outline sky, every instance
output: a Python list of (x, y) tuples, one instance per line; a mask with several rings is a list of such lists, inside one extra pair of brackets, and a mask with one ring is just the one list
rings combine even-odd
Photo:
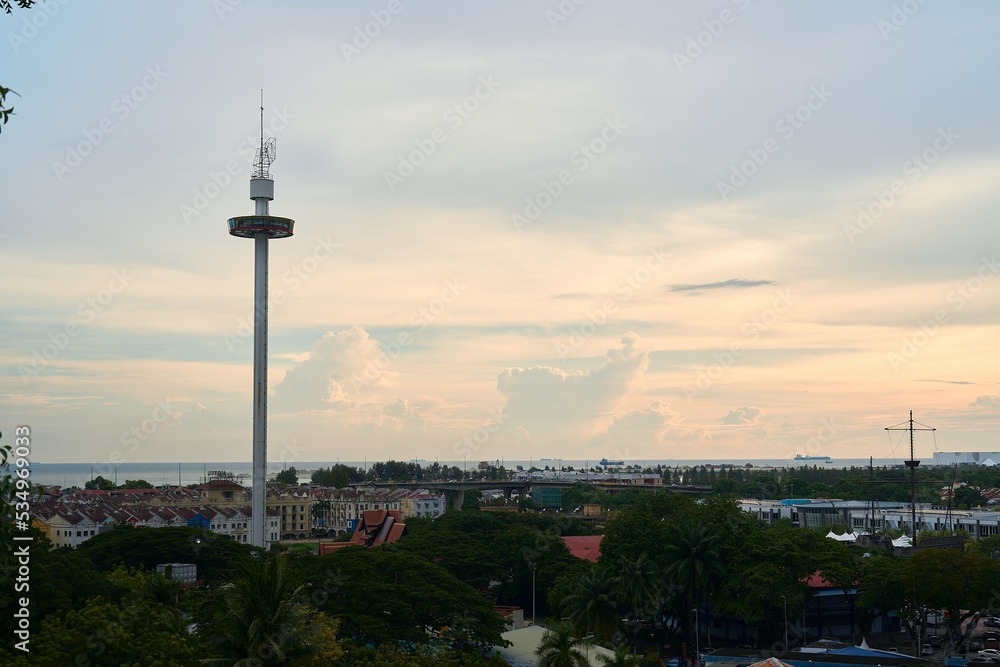
[(159, 3), (51, 2), (0, 16), (0, 81), (15, 112), (0, 130), (0, 431), (31, 425), (35, 460), (46, 462), (238, 461), (251, 459), (253, 242), (227, 235), (227, 218), (254, 212), (248, 182), (263, 115), (264, 136), (276, 138), (272, 214), (295, 219), (295, 236), (270, 242), (269, 459), (285, 461), (402, 460), (791, 458), (796, 452), (842, 458), (905, 457), (906, 444), (884, 430), (909, 416), (938, 430), (917, 434), (918, 459), (934, 451), (999, 450), (1000, 264), (998, 241), (1000, 6), (989, 2), (861, 2), (581, 0), (298, 2), (211, 1)]

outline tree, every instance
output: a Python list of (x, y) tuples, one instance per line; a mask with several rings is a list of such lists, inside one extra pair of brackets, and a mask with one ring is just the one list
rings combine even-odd
[(593, 634), (606, 641), (611, 641), (620, 626), (620, 618), (618, 612), (618, 581), (607, 570), (598, 567), (578, 574), (571, 584), (571, 593), (562, 600), (561, 606), (573, 629), (580, 636)]
[(85, 483), (85, 489), (90, 490), (102, 490), (109, 491), (116, 488), (113, 481), (106, 479), (102, 476), (99, 475), (92, 480)]
[(448, 628), (455, 643), (481, 647), (503, 644), (504, 621), (487, 598), (450, 574), (440, 565), (418, 555), (399, 548), (398, 543), (369, 548), (350, 546), (324, 557), (306, 553), (289, 555), (290, 568), (296, 582), (309, 585), (310, 602), (318, 609), (339, 620), (344, 635), (355, 638), (357, 643), (379, 646), (388, 642), (406, 641), (423, 644), (430, 641), (426, 628)]
[(627, 645), (622, 644), (616, 648), (613, 656), (609, 656), (601, 655), (597, 656), (597, 660), (606, 667), (640, 667), (643, 661), (642, 657), (631, 653)]
[(582, 644), (581, 640), (574, 636), (572, 627), (569, 623), (553, 622), (547, 629), (536, 651), (538, 667), (589, 667), (589, 663), (584, 652), (579, 648)]
[(336, 624), (322, 613), (316, 612), (303, 603), (305, 585), (294, 586), (282, 555), (241, 559), (235, 572), (219, 592), (214, 620), (205, 631), (205, 636), (223, 657), (203, 660), (203, 664), (214, 666), (260, 667), (321, 664), (321, 660), (335, 660), (343, 653), (335, 640)]
[(469, 490), (464, 493), (463, 503), (461, 509), (464, 510), (475, 510), (480, 508), (480, 503), (482, 499), (482, 492), (479, 490)]
[[(663, 557), (668, 564), (664, 572), (667, 579), (678, 587), (679, 598), (681, 604), (679, 617), (689, 618), (700, 604), (704, 593), (711, 593), (724, 574), (718, 535), (709, 525), (690, 522), (680, 525), (664, 550)], [(689, 638), (694, 623), (686, 623)]]
[(120, 605), (106, 602), (98, 596), (81, 609), (72, 609), (51, 616), (41, 623), (41, 631), (32, 637), (31, 654), (22, 664), (35, 665), (141, 665), (149, 667), (172, 667), (178, 665), (195, 665), (205, 652), (195, 636), (178, 628), (175, 615), (163, 606), (141, 599), (128, 600)]
[(97, 568), (104, 571), (110, 571), (120, 564), (149, 570), (161, 563), (179, 562), (197, 564), (199, 578), (208, 581), (220, 578), (231, 570), (235, 561), (260, 549), (237, 543), (228, 537), (193, 527), (181, 527), (147, 528), (141, 527), (128, 530), (112, 530), (94, 536), (79, 545), (77, 552), (90, 559)]
[[(79, 551), (67, 547), (54, 550), (49, 549), (50, 543), (40, 531), (32, 530), (34, 540), (31, 547), (31, 558), (30, 605), (32, 624), (40, 624), (50, 615), (82, 608), (91, 600), (100, 596), (105, 602), (116, 604), (122, 597), (124, 592), (120, 586), (109, 580), (105, 573), (98, 571), (88, 557)], [(0, 551), (0, 609), (17, 609), (17, 598), (24, 596), (15, 590), (17, 566), (10, 553)], [(12, 637), (17, 620), (9, 613), (0, 615), (0, 631), (4, 636)]]
[(290, 467), (276, 474), (275, 481), (285, 486), (294, 486), (298, 485), (298, 474), (294, 466), (290, 466)]
[(152, 484), (145, 480), (139, 479), (141, 480), (125, 480), (127, 481), (116, 488), (123, 489), (148, 489), (153, 488)]
[(361, 470), (341, 464), (337, 464), (326, 469), (320, 468), (313, 472), (311, 476), (311, 483), (317, 485), (335, 488), (344, 488), (349, 486), (351, 482), (358, 482), (363, 481), (364, 476)]
[(957, 508), (962, 509), (968, 509), (976, 507), (986, 503), (986, 499), (982, 495), (979, 489), (968, 486), (964, 486), (954, 490), (954, 501)]
[[(945, 610), (949, 637), (969, 638), (975, 624), (970, 623), (962, 630), (965, 621), (980, 614), (982, 610), (996, 605), (995, 595), (1000, 586), (1000, 565), (977, 551), (967, 551), (956, 549), (925, 549), (917, 552), (900, 567), (899, 585), (907, 598), (915, 620), (922, 626), (929, 611)], [(911, 637), (916, 638), (916, 628), (914, 623), (911, 627)]]
[(661, 582), (657, 566), (643, 554), (634, 560), (624, 559), (617, 564), (615, 579), (623, 605), (629, 612), (633, 638), (633, 645), (638, 651), (638, 630), (642, 619), (653, 615), (659, 607), (659, 597), (661, 589)]

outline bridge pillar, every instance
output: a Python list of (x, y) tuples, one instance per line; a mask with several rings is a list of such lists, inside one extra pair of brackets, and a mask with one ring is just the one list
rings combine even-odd
[(460, 510), (464, 503), (465, 490), (460, 489), (458, 490), (445, 490), (447, 502), (450, 508)]

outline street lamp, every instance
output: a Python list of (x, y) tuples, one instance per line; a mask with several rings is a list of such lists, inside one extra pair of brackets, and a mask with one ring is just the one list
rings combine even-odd
[(532, 568), (532, 623), (533, 627), (536, 623), (535, 608), (535, 578), (536, 564), (533, 560), (531, 564)]
[(692, 610), (696, 612), (696, 651), (694, 664), (698, 664), (700, 661), (700, 620), (699, 609), (700, 608), (696, 607)]
[(788, 650), (788, 635), (787, 612), (787, 599), (785, 595), (780, 595), (783, 601), (784, 613), (784, 651), (787, 652)]

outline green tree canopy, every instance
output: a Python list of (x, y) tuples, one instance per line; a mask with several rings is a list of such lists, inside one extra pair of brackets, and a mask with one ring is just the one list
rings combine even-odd
[(79, 553), (91, 559), (97, 568), (104, 571), (111, 571), (119, 564), (153, 570), (157, 564), (179, 562), (196, 564), (198, 568), (198, 578), (206, 580), (215, 580), (232, 569), (236, 560), (256, 550), (254, 547), (237, 543), (228, 537), (193, 527), (165, 527), (161, 528), (137, 528), (125, 530), (117, 529), (98, 534), (82, 543), (77, 549)]

